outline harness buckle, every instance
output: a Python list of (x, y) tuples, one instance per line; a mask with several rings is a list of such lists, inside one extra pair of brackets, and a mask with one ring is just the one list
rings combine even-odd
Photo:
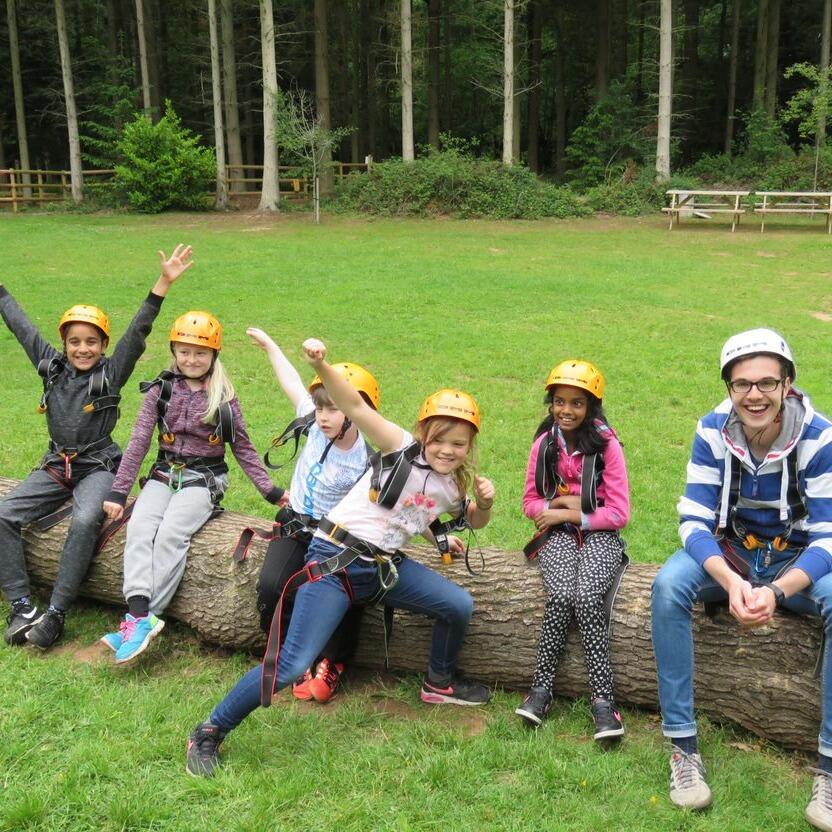
[(96, 409), (94, 403), (89, 403), (85, 405), (84, 405), (82, 409), (83, 411), (84, 412), (89, 414), (94, 413)]
[(166, 444), (174, 444), (175, 439), (175, 435), (170, 432), (162, 432), (161, 435), (161, 440)]
[(45, 403), (41, 403), (36, 407), (36, 412), (40, 414), (43, 414), (47, 412), (47, 406)]
[(371, 488), (369, 490), (369, 498), (372, 503), (377, 503), (380, 495), (379, 489)]
[(304, 565), (303, 570), (306, 574), (309, 581), (313, 583), (320, 581), (325, 577), (320, 568), (320, 564), (314, 560)]
[(218, 445), (221, 441), (221, 437), (215, 433), (214, 433), (209, 436), (208, 440), (210, 444), (214, 446)]
[(772, 541), (772, 545), (776, 550), (781, 552), (788, 548), (788, 540), (782, 536), (778, 536)]

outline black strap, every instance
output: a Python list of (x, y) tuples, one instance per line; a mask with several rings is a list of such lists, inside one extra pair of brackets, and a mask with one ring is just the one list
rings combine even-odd
[(44, 358), (37, 364), (37, 371), (43, 380), (43, 392), (37, 409), (41, 413), (45, 413), (48, 407), (47, 401), (50, 393), (60, 375), (64, 370), (66, 366), (66, 357), (61, 355), (57, 355), (49, 359)]
[(594, 452), (593, 454), (585, 455), (582, 466), (581, 485), (581, 510), (584, 515), (588, 515), (596, 511), (598, 506), (597, 495), (597, 485), (600, 479), (599, 465), (600, 455)]
[(209, 442), (213, 444), (228, 443), (233, 444), (236, 439), (236, 431), (234, 425), (234, 420), (233, 411), (229, 402), (222, 402), (219, 406), (217, 412), (217, 423), (213, 432), (209, 438)]
[(270, 453), (286, 444), (290, 438), (294, 440), (294, 447), (291, 456), (285, 461), (290, 462), (297, 453), (301, 438), (308, 435), (310, 429), (315, 420), (315, 411), (310, 412), (291, 421), (280, 435), (274, 438), (269, 449), (264, 456), (264, 465), (273, 470), (279, 470), (286, 463), (272, 463), (269, 458)]
[(57, 525), (72, 514), (73, 508), (72, 503), (70, 502), (58, 509), (33, 522), (32, 525), (40, 532), (45, 532)]
[(535, 489), (547, 502), (554, 498), (562, 481), (558, 472), (559, 446), (556, 427), (552, 427), (546, 434), (538, 453), (535, 469)]
[(159, 385), (160, 389), (159, 396), (157, 400), (157, 422), (159, 431), (164, 441), (172, 444), (173, 436), (167, 425), (166, 417), (173, 389), (173, 383), (177, 375), (172, 370), (163, 370), (154, 380), (139, 383), (139, 389), (141, 393), (145, 394), (151, 390), (154, 386)]
[(409, 477), (414, 462), (421, 452), (421, 445), (417, 440), (403, 449), (385, 454), (381, 452), (375, 452), (370, 456), (369, 461), (372, 471), (370, 489), (370, 500), (386, 508), (393, 508), (399, 499)]

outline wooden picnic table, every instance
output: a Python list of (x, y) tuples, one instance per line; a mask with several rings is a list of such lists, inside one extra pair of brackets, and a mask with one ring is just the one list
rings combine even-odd
[(697, 190), (671, 189), (666, 192), (671, 198), (671, 203), (669, 207), (664, 207), (662, 211), (669, 214), (670, 218), (669, 231), (673, 228), (674, 216), (678, 225), (681, 213), (689, 211), (693, 214), (702, 218), (710, 218), (710, 214), (721, 213), (730, 213), (732, 217), (732, 233), (740, 221), (740, 217), (746, 210), (741, 204), (741, 200), (749, 195), (751, 191), (743, 190)]
[(812, 216), (817, 214), (826, 216), (826, 229), (828, 234), (832, 233), (832, 192), (759, 191), (754, 195), (763, 197), (762, 205), (755, 208), (755, 213), (761, 214), (761, 233), (764, 232), (766, 218), (767, 214), (808, 214)]

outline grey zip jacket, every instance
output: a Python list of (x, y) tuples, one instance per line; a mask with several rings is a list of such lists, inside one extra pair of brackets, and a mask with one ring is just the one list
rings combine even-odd
[(90, 385), (95, 375), (103, 369), (105, 380), (104, 396), (117, 396), (132, 373), (137, 361), (144, 351), (147, 338), (164, 299), (151, 291), (110, 356), (104, 356), (92, 370), (79, 372), (66, 361), (64, 354), (47, 341), (5, 287), (0, 287), (0, 315), (22, 346), (36, 369), (41, 361), (65, 360), (48, 397), (46, 417), (51, 444), (40, 465), (63, 464), (63, 459), (58, 451), (81, 449), (96, 443), (86, 454), (82, 452), (72, 463), (82, 468), (102, 466), (114, 471), (121, 456), (121, 449), (110, 437), (119, 417), (119, 408), (114, 405), (89, 413), (83, 409), (91, 401)]

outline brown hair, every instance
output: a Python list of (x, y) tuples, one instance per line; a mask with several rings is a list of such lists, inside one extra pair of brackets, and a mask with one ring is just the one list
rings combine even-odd
[(461, 497), (465, 496), (477, 470), (478, 463), (477, 442), (476, 444), (477, 433), (473, 426), (464, 420), (441, 416), (433, 416), (417, 423), (413, 430), (414, 437), (424, 446), (434, 439), (439, 439), (454, 427), (460, 424), (466, 424), (470, 431), (468, 451), (462, 465), (453, 472)]

